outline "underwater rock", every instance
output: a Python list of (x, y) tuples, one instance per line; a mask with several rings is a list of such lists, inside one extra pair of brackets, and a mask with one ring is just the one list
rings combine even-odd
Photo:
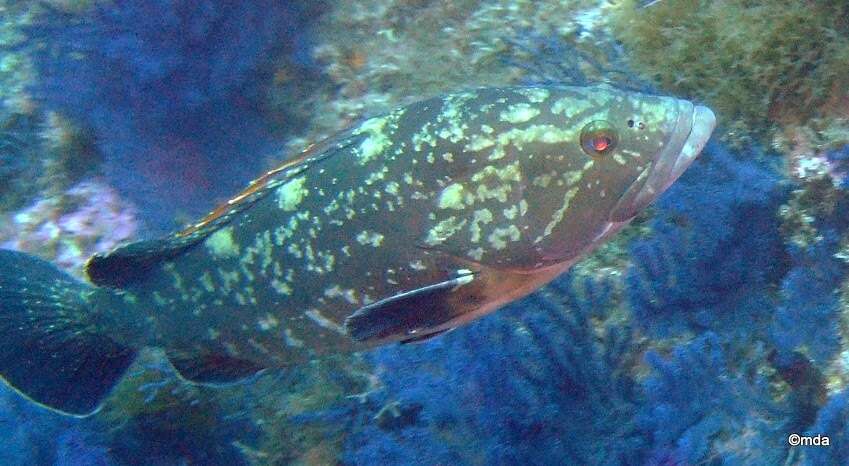
[(136, 209), (121, 198), (112, 188), (97, 180), (80, 182), (63, 193), (40, 200), (28, 207), (12, 214), (7, 214), (8, 221), (0, 222), (0, 247), (29, 252), (54, 261), (64, 269), (78, 276), (82, 276), (84, 263), (94, 253), (108, 251), (125, 241), (134, 237), (138, 227)]
[[(174, 215), (192, 216), (204, 213), (218, 199), (235, 191), (265, 166), (265, 157), (279, 149), (279, 137), (296, 126), (294, 115), (284, 114), (275, 120), (283, 124), (275, 127), (267, 113), (266, 92), (277, 70), (285, 62), (305, 86), (316, 80), (309, 51), (309, 31), (299, 2), (278, 3), (270, 1), (236, 3), (213, 1), (162, 0), (138, 2), (120, 0), (113, 2), (93, 2), (81, 11), (67, 11), (42, 4), (42, 9), (22, 31), (39, 76), (30, 90), (36, 101), (45, 107), (63, 113), (80, 125), (93, 129), (104, 164), (103, 168), (110, 183), (142, 209), (147, 223), (157, 232), (175, 227)], [(216, 169), (227, 164), (228, 170)]]
[(751, 136), (767, 136), (775, 123), (786, 124), (805, 120), (820, 113), (820, 107), (831, 101), (839, 102), (849, 84), (845, 69), (849, 68), (849, 26), (845, 20), (849, 12), (846, 3), (829, 0), (802, 2), (791, 0), (735, 0), (719, 2), (701, 2), (689, 0), (666, 0), (654, 2), (647, 6), (636, 0), (620, 1), (614, 24), (617, 38), (624, 43), (629, 60), (636, 70), (655, 81), (660, 87), (702, 100), (715, 107), (726, 119), (726, 139), (741, 148), (748, 146)]

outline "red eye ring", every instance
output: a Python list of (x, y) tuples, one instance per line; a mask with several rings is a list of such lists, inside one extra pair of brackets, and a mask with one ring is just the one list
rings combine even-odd
[(581, 132), (580, 139), (582, 149), (589, 155), (595, 157), (606, 155), (614, 150), (618, 141), (617, 135), (615, 129), (608, 122), (600, 120), (596, 120), (585, 125)]

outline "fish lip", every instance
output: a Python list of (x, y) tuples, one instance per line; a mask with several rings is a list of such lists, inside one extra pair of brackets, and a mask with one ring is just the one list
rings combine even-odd
[(611, 222), (624, 222), (631, 219), (667, 189), (679, 178), (695, 159), (704, 147), (713, 131), (717, 122), (714, 114), (709, 108), (678, 99), (679, 114), (672, 135), (660, 154), (649, 167), (642, 172), (620, 199), (609, 218)]

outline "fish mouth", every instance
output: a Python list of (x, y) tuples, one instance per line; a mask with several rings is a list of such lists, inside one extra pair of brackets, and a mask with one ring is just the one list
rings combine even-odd
[(679, 111), (675, 127), (669, 140), (651, 166), (645, 169), (631, 185), (619, 201), (611, 213), (610, 222), (624, 222), (629, 220), (654, 200), (682, 175), (703, 149), (715, 127), (716, 121), (715, 114), (709, 109), (681, 99), (677, 100)]

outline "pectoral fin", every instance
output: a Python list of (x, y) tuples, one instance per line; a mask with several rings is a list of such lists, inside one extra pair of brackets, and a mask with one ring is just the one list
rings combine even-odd
[(359, 309), (346, 319), (344, 327), (353, 340), (364, 342), (373, 342), (395, 337), (401, 340), (420, 340), (430, 336), (426, 331), (449, 321), (458, 315), (458, 311), (452, 304), (450, 298), (453, 291), (474, 280), (474, 273), (468, 270), (460, 270), (454, 278), (448, 280), (401, 293), (365, 306)]

